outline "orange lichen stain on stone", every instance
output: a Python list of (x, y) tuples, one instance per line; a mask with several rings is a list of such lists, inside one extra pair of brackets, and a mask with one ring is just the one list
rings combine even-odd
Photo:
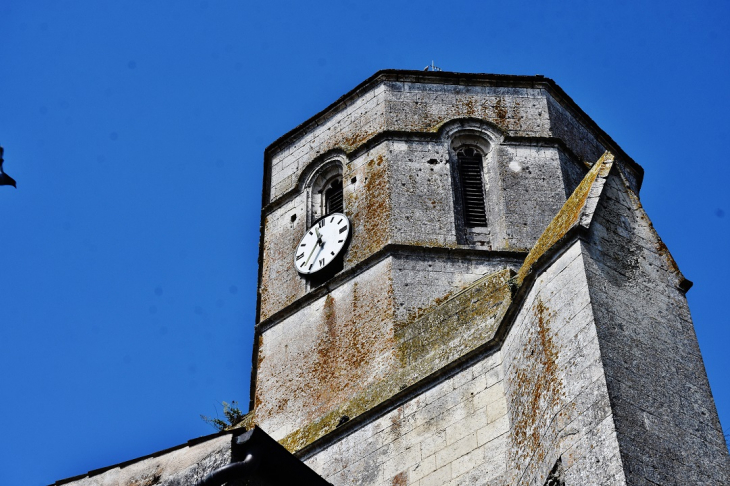
[(511, 431), (514, 447), (512, 451), (514, 464), (518, 465), (533, 464), (540, 464), (545, 457), (546, 451), (550, 444), (545, 443), (545, 435), (554, 415), (558, 412), (564, 395), (562, 382), (559, 376), (558, 358), (559, 348), (554, 342), (550, 324), (555, 314), (538, 298), (532, 310), (533, 321), (527, 322), (528, 329), (518, 366), (508, 376), (512, 388), (518, 392), (510, 412)]
[(408, 484), (407, 481), (407, 473), (406, 471), (402, 471), (392, 478), (392, 486), (405, 486)]
[(320, 338), (316, 344), (316, 364), (311, 371), (315, 371), (316, 375), (312, 376), (307, 386), (311, 391), (311, 404), (318, 408), (329, 405), (338, 391), (334, 385), (338, 381), (338, 377), (341, 372), (341, 358), (345, 357), (347, 352), (355, 353), (355, 350), (338, 349), (339, 336), (337, 322), (337, 313), (334, 298), (328, 294), (325, 299), (323, 311), (324, 332), (320, 334)]
[(500, 97), (483, 99), (479, 100), (471, 97), (462, 97), (457, 99), (456, 110), (451, 115), (461, 117), (472, 117), (484, 119), (493, 123), (502, 129), (506, 130), (510, 129), (510, 121), (508, 107), (504, 97)]
[(497, 120), (504, 122), (507, 118), (508, 112), (502, 97), (498, 97), (495, 103), (494, 109), (495, 115)]
[(470, 97), (459, 97), (456, 104), (458, 112), (461, 116), (465, 116), (474, 117), (481, 113), (481, 110), (479, 110), (477, 105), (475, 99)]
[(364, 189), (356, 192), (348, 202), (351, 212), (350, 216), (353, 226), (353, 240), (347, 255), (347, 266), (353, 265), (373, 254), (381, 248), (389, 241), (390, 237), (391, 202), (388, 179), (388, 165), (381, 154), (365, 163), (363, 178)]
[[(156, 470), (155, 472), (150, 474), (146, 474), (141, 478), (133, 479), (127, 483), (127, 486), (152, 486), (160, 484), (162, 479), (162, 475), (160, 471)], [(158, 465), (155, 469), (159, 469)]]
[(396, 413), (392, 413), (389, 419), (392, 426), (388, 429), (393, 441), (399, 438), (401, 434), (402, 424), (404, 417), (404, 412), (403, 405), (396, 410)]
[[(311, 359), (306, 357), (291, 374), (297, 377), (278, 389), (277, 393), (291, 397), (296, 397), (302, 408), (300, 416), (302, 420), (312, 421), (339, 407), (380, 378), (380, 373), (387, 373), (394, 346), (392, 333), (389, 329), (394, 315), (392, 300), (392, 281), (384, 275), (379, 280), (381, 285), (368, 285), (354, 284), (350, 292), (340, 296), (337, 301), (331, 293), (325, 297), (318, 326)], [(354, 417), (353, 413), (340, 413), (338, 419), (343, 415)]]
[(340, 139), (339, 143), (333, 145), (338, 145), (347, 153), (352, 153), (376, 134), (370, 131), (356, 130), (352, 132), (344, 135)]
[(352, 419), (358, 416), (395, 395), (401, 388), (401, 384), (411, 377), (407, 370), (397, 369), (379, 376), (380, 380), (361, 384), (362, 388), (353, 392), (349, 398), (322, 415), (310, 421), (305, 425), (283, 439), (281, 443), (288, 450), (294, 452), (322, 437), (335, 429), (341, 417), (346, 415)]
[(614, 157), (607, 151), (594, 165), (545, 230), (528, 254), (515, 279), (517, 286), (521, 285), (525, 278), (531, 271), (534, 264), (563, 237), (578, 223), (594, 182), (601, 172), (606, 172), (610, 167)]

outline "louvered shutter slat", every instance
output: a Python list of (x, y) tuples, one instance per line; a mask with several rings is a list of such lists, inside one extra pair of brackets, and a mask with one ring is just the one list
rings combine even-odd
[(343, 213), (343, 190), (341, 186), (337, 187), (333, 187), (329, 189), (325, 192), (326, 214), (337, 213)]
[(460, 177), (462, 189), (462, 195), (464, 214), (464, 222), (467, 227), (487, 226), (481, 165), (481, 157), (467, 156), (460, 154), (458, 158)]

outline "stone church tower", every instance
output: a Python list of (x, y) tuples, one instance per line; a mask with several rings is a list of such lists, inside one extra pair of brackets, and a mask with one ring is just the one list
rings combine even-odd
[(552, 81), (543, 77), (382, 70), (266, 149), (259, 263), (259, 288), (250, 410), (242, 427), (56, 484), (193, 484), (210, 474), (201, 485), (248, 477), (242, 484), (426, 485), (730, 485), (730, 461), (684, 295), (690, 286), (645, 214), (638, 198), (644, 171)]

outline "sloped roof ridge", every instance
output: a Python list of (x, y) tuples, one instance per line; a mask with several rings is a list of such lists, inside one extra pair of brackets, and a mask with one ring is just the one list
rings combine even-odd
[(148, 454), (107, 466), (88, 471), (88, 472), (58, 480), (48, 486), (58, 486), (86, 478), (90, 478), (96, 476), (113, 469), (121, 469), (131, 465), (148, 459), (160, 457), (171, 452), (188, 447), (192, 447), (200, 443), (215, 439), (227, 435), (231, 435), (235, 436), (244, 433), (247, 429), (236, 429), (232, 428), (217, 432), (212, 434), (201, 436), (173, 446)]
[(574, 228), (580, 227), (588, 229), (603, 191), (606, 180), (613, 166), (614, 158), (612, 152), (606, 151), (594, 165), (544, 231), (528, 254), (514, 279), (518, 287), (532, 271), (533, 266)]

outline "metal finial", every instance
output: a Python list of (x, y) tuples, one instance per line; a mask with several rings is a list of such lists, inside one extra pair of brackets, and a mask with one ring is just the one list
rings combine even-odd
[(435, 65), (433, 59), (431, 63), (431, 64), (426, 66), (423, 70), (426, 71), (439, 72), (443, 70)]

